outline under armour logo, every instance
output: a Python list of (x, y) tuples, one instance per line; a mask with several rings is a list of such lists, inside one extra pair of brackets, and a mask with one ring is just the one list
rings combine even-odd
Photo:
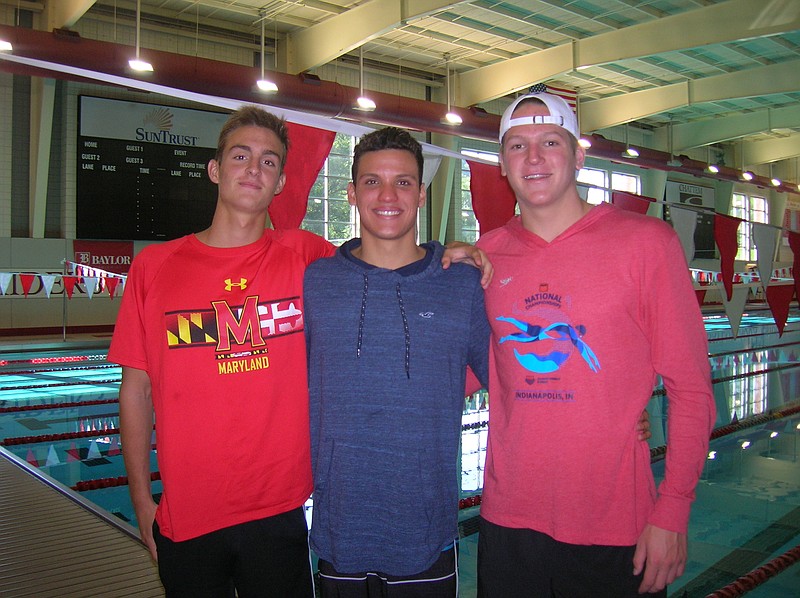
[(247, 279), (241, 277), (239, 282), (233, 282), (230, 278), (225, 280), (225, 290), (229, 292), (233, 290), (231, 289), (235, 286), (242, 290), (247, 289)]
[(420, 311), (419, 316), (423, 318), (430, 319), (434, 316), (434, 312), (421, 312)]

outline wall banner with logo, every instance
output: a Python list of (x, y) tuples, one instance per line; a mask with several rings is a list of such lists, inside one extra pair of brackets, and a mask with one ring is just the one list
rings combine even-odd
[(133, 242), (97, 241), (73, 240), (74, 262), (84, 269), (93, 269), (122, 274), (127, 274), (133, 258)]

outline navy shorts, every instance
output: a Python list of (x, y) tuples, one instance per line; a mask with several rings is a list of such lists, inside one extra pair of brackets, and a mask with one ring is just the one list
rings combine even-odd
[(621, 546), (577, 545), (560, 542), (545, 534), (529, 529), (506, 528), (480, 518), (478, 548), (478, 598), (506, 598), (512, 596), (524, 596), (528, 598), (595, 598), (599, 597), (632, 598), (650, 597), (666, 598), (667, 591), (645, 594), (637, 593), (644, 574), (636, 576), (632, 574), (635, 546)]
[(302, 507), (285, 513), (225, 528), (185, 541), (175, 542), (161, 535), (155, 522), (153, 527), (158, 557), (159, 574), (168, 598), (232, 598), (238, 593), (238, 598), (314, 598), (314, 591), (306, 520)]
[(389, 575), (381, 572), (370, 572), (348, 573), (337, 572), (330, 563), (322, 559), (319, 560), (319, 585), (321, 598), (455, 598), (458, 592), (457, 545), (442, 552), (438, 560), (427, 570), (414, 575), (401, 577)]

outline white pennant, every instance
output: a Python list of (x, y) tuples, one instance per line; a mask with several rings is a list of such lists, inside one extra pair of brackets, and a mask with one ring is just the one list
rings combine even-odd
[(775, 251), (779, 232), (779, 229), (769, 225), (761, 223), (751, 223), (751, 228), (758, 255), (757, 264), (762, 286), (766, 289), (770, 282), (773, 266)]
[(674, 229), (677, 233), (684, 251), (687, 263), (690, 263), (694, 256), (695, 248), (694, 236), (697, 223), (697, 212), (693, 210), (678, 207), (674, 205), (670, 205), (670, 217), (672, 221)]
[(7, 291), (7, 288), (13, 276), (13, 273), (4, 272), (0, 272), (0, 295), (5, 295)]
[(88, 298), (91, 299), (96, 291), (99, 278), (97, 277), (84, 277), (84, 281)]
[(727, 301), (726, 292), (723, 285), (721, 283), (716, 286), (719, 290), (723, 305), (735, 339), (738, 335), (738, 331), (741, 320), (749, 293), (749, 287), (742, 285), (734, 285), (731, 301)]
[(56, 277), (53, 275), (39, 275), (46, 294), (46, 298), (50, 298), (51, 293), (54, 282)]

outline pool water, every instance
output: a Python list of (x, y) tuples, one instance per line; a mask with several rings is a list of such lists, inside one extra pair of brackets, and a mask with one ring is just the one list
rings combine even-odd
[[(768, 313), (760, 312), (745, 315), (735, 339), (724, 316), (708, 315), (706, 321), (718, 416), (716, 428), (758, 416), (759, 424), (735, 430), (714, 440), (698, 489), (690, 524), (690, 552), (686, 572), (670, 589), (670, 596), (705, 596), (800, 543), (800, 414), (779, 416), (800, 400), (800, 317), (791, 317), (780, 338)], [(0, 352), (0, 441), (6, 450), (40, 469), (45, 474), (131, 526), (137, 523), (129, 500), (119, 440), (118, 391), (122, 370), (105, 360), (107, 341), (79, 345), (72, 343), (19, 347)], [(461, 596), (475, 594), (476, 522), (479, 506), (471, 506), (469, 498), (481, 494), (488, 422), (487, 398), (484, 392), (465, 401), (460, 461), (462, 493), (460, 560)], [(800, 567), (795, 565), (747, 594), (766, 597), (800, 595)], [(666, 399), (657, 387), (648, 409), (651, 415), (654, 448), (665, 444)], [(652, 464), (657, 479), (663, 474), (663, 459)], [(157, 479), (152, 486), (157, 500), (162, 486)], [(151, 457), (151, 471), (158, 471), (155, 451)], [(314, 501), (308, 500), (309, 515)]]

